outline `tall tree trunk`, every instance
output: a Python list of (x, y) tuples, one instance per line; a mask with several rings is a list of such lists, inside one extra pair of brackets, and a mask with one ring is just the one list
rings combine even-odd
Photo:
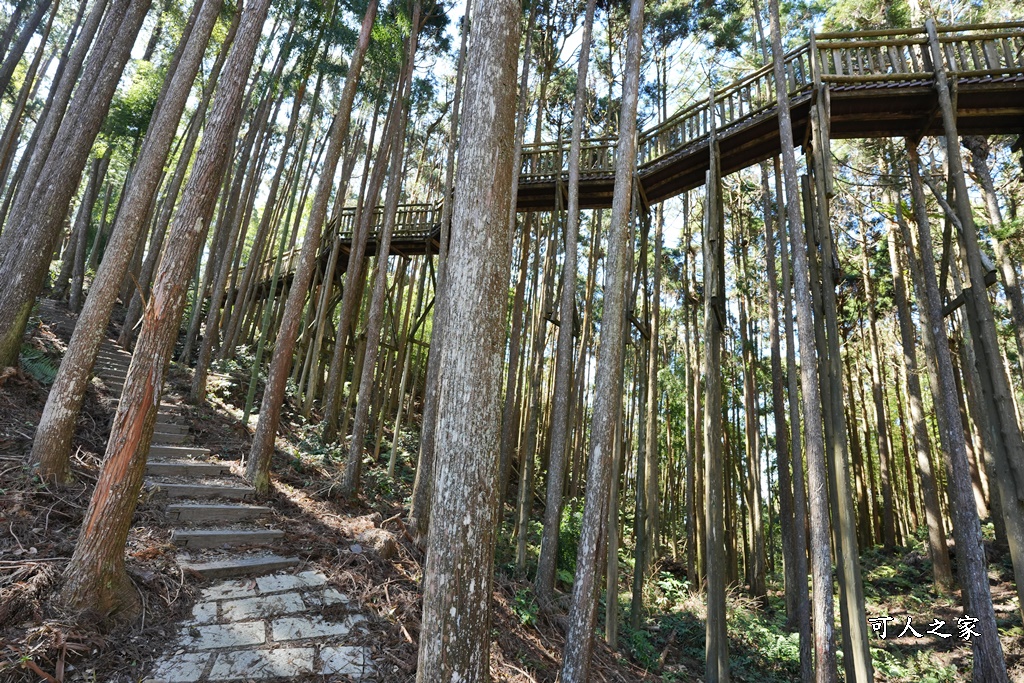
[[(916, 342), (908, 302), (901, 251), (896, 247), (896, 233), (891, 231), (889, 237), (889, 246), (893, 277), (893, 295), (896, 304), (904, 364), (906, 371), (909, 410), (921, 489), (923, 495), (929, 539), (929, 553), (932, 560), (935, 589), (941, 592), (949, 591), (953, 584), (952, 570), (945, 535), (943, 531), (937, 484), (931, 466), (930, 455), (931, 445), (926, 423), (916, 355)], [(896, 202), (896, 218), (901, 233), (906, 233), (902, 202)], [(923, 304), (924, 296), (918, 292), (919, 299)]]
[(352, 496), (358, 491), (366, 430), (370, 411), (371, 397), (370, 393), (375, 384), (374, 371), (381, 346), (380, 339), (383, 322), (390, 247), (404, 177), (405, 135), (408, 125), (408, 111), (406, 104), (410, 91), (417, 47), (421, 5), (418, 0), (413, 8), (412, 25), (407, 56), (407, 71), (404, 81), (404, 88), (396, 101), (398, 108), (396, 134), (390, 150), (389, 184), (385, 199), (383, 226), (377, 237), (377, 255), (373, 278), (373, 285), (366, 325), (367, 350), (361, 367), (357, 366), (354, 371), (361, 376), (348, 458), (342, 488), (346, 495)]
[(569, 155), (568, 204), (567, 226), (565, 234), (565, 255), (562, 273), (562, 289), (559, 307), (559, 323), (553, 397), (547, 489), (544, 521), (535, 587), (540, 604), (549, 604), (553, 593), (565, 477), (567, 445), (569, 441), (569, 412), (572, 393), (572, 368), (574, 345), (573, 335), (576, 301), (577, 260), (580, 215), (579, 202), (580, 156), (583, 121), (585, 116), (586, 86), (596, 0), (587, 0), (577, 74), (577, 81)]
[(933, 389), (936, 411), (940, 416), (941, 444), (947, 471), (947, 488), (952, 508), (953, 527), (958, 559), (958, 571), (966, 609), (977, 620), (976, 629), (980, 636), (971, 639), (973, 655), (973, 672), (976, 680), (997, 683), (1008, 682), (1003, 650), (999, 638), (990, 592), (979, 519), (975, 509), (963, 430), (956, 398), (957, 394), (937, 279), (930, 227), (918, 167), (918, 157), (916, 145), (908, 141), (906, 146), (913, 196), (913, 207), (918, 229), (918, 236), (924, 288), (922, 295), (922, 314), (934, 341), (933, 349), (939, 385)]
[[(377, 1), (371, 0), (364, 17), (356, 47), (350, 58), (350, 64), (340, 102), (332, 124), (326, 157), (308, 221), (301, 253), (284, 310), (259, 414), (259, 419), (246, 466), (246, 475), (260, 493), (265, 493), (269, 487), (270, 466), (285, 389), (305, 300), (312, 278), (328, 203), (333, 187), (335, 171), (349, 130), (352, 107), (377, 8)], [(343, 344), (345, 340), (339, 339), (335, 343)]]
[[(798, 544), (797, 535), (802, 535), (804, 521), (795, 517), (793, 485), (788, 428), (786, 418), (778, 313), (779, 309), (774, 226), (778, 220), (780, 234), (784, 229), (779, 214), (769, 215), (771, 201), (768, 190), (768, 172), (766, 163), (761, 165), (764, 202), (765, 250), (766, 254), (766, 273), (768, 289), (768, 320), (772, 383), (772, 399), (780, 505), (780, 528), (782, 539), (786, 598), (787, 624), (791, 629), (800, 627), (800, 605), (807, 602), (806, 577), (805, 542)], [(803, 546), (800, 551), (804, 558), (797, 557), (798, 546)], [(786, 250), (781, 250), (781, 258), (787, 259)], [(802, 580), (798, 572), (802, 560)]]
[(615, 179), (607, 259), (603, 316), (594, 402), (590, 458), (581, 533), (577, 555), (577, 567), (569, 616), (569, 623), (561, 673), (562, 683), (580, 683), (588, 680), (596, 609), (597, 553), (604, 505), (610, 476), (609, 463), (621, 398), (623, 371), (623, 350), (625, 295), (628, 263), (626, 257), (633, 233), (629, 223), (636, 149), (635, 138), (640, 56), (644, 18), (644, 0), (632, 0), (630, 6), (618, 142), (615, 165)]
[(36, 433), (31, 457), (41, 477), (65, 482), (70, 476), (71, 440), (86, 388), (122, 279), (157, 188), (165, 160), (215, 22), (221, 7), (221, 0), (204, 0), (204, 6), (184, 48), (177, 68), (169, 76), (165, 94), (147, 132), (146, 139), (113, 227), (110, 244), (93, 282), (44, 408)]
[(880, 486), (883, 501), (882, 516), (882, 536), (885, 549), (891, 551), (895, 548), (896, 540), (895, 517), (891, 468), (888, 435), (889, 431), (883, 395), (883, 382), (877, 330), (877, 318), (875, 310), (874, 284), (870, 266), (870, 256), (871, 246), (868, 241), (868, 235), (864, 231), (861, 236), (862, 248), (862, 276), (867, 310), (868, 322), (872, 397), (874, 405), (876, 447), (879, 455)]
[[(323, 438), (328, 441), (335, 440), (339, 428), (347, 430), (348, 409), (354, 396), (355, 382), (350, 386), (349, 401), (340, 420), (342, 388), (347, 367), (348, 338), (353, 329), (359, 311), (365, 282), (365, 251), (370, 232), (376, 221), (376, 210), (378, 198), (383, 185), (389, 154), (390, 145), (395, 144), (398, 123), (396, 118), (402, 83), (395, 84), (380, 144), (375, 155), (367, 154), (364, 170), (364, 181), (353, 222), (352, 245), (349, 252), (334, 348), (328, 374), (323, 423)], [(374, 157), (380, 160), (369, 174), (367, 170)]]
[(936, 66), (935, 84), (946, 138), (946, 148), (950, 185), (955, 188), (955, 206), (961, 225), (961, 241), (971, 285), (964, 293), (967, 317), (972, 326), (972, 334), (987, 405), (998, 427), (1003, 447), (995, 452), (996, 477), (1013, 562), (1019, 602), (1024, 610), (1024, 441), (1012, 397), (1012, 392), (998, 341), (991, 303), (986, 292), (985, 271), (957, 139), (956, 118), (946, 80), (939, 41), (933, 19), (926, 22), (933, 61)]
[(474, 40), (468, 57), (465, 113), (459, 147), (460, 158), (452, 218), (452, 240), (446, 286), (450, 301), (445, 314), (445, 345), (432, 351), (439, 354), (443, 384), (439, 386), (436, 448), (447, 456), (438, 460), (433, 488), (434, 510), (429, 529), (417, 682), (456, 680), (477, 683), (489, 681), (490, 613), (497, 511), (496, 488), (500, 423), (500, 391), (505, 330), (505, 304), (509, 277), (512, 162), (511, 134), (514, 128), (514, 89), (504, 86), (514, 77), (520, 34), (520, 3), (507, 0), (486, 3), (480, 0), (474, 4)]
[(130, 365), (99, 476), (73, 556), (66, 571), (62, 598), (77, 609), (90, 609), (102, 614), (124, 611), (130, 613), (138, 609), (136, 594), (124, 569), (124, 548), (141, 487), (166, 367), (173, 347), (185, 301), (186, 285), (194, 270), (204, 226), (211, 218), (230, 143), (235, 134), (244, 86), (251, 68), (270, 0), (255, 0), (244, 8), (238, 32), (219, 84), (208, 124), (168, 238), (169, 247), (160, 264), (150, 301), (144, 314), (142, 330)]
[(103, 157), (96, 159), (77, 219), (76, 231), (78, 232), (69, 298), (69, 308), (73, 311), (77, 311), (81, 308), (86, 265), (86, 247), (88, 243), (88, 233), (92, 220), (93, 209), (109, 165), (112, 149), (108, 148)]
[[(748, 469), (745, 486), (748, 492), (748, 511), (750, 526), (747, 537), (750, 548), (748, 567), (751, 595), (766, 606), (767, 602), (765, 538), (762, 507), (760, 441), (758, 432), (757, 365), (754, 341), (749, 333), (748, 310), (750, 302), (749, 280), (743, 287), (739, 304), (740, 349), (743, 372), (743, 395), (746, 460)], [(749, 276), (748, 262), (744, 253), (740, 256), (742, 277), (746, 280)], [(740, 239), (746, 242), (745, 233)]]
[[(822, 405), (815, 362), (801, 362), (800, 371), (810, 498), (810, 542), (812, 550), (813, 617), (815, 660), (815, 680), (819, 683), (834, 683), (837, 679), (834, 631), (831, 550), (825, 457), (822, 428)], [(785, 204), (792, 243), (796, 317), (801, 359), (814, 359), (818, 357), (815, 338), (808, 263), (802, 222), (787, 81), (782, 58), (781, 32), (777, 0), (769, 0), (770, 28), (779, 117), (779, 123), (786, 196)]]
[(705, 529), (707, 556), (707, 606), (705, 659), (707, 683), (726, 683), (730, 680), (726, 606), (726, 586), (728, 570), (736, 565), (729, 560), (726, 535), (727, 506), (732, 497), (726, 484), (726, 461), (728, 457), (728, 436), (724, 429), (722, 361), (722, 340), (726, 317), (725, 299), (724, 228), (724, 213), (716, 126), (717, 118), (717, 103), (712, 89), (711, 99), (710, 169), (706, 177), (707, 188), (703, 237), (704, 287), (704, 330), (705, 348), (703, 373), (706, 383), (706, 392), (704, 417), (706, 522)]
[[(0, 97), (5, 93), (16, 68), (29, 43), (50, 7), (52, 0), (35, 0), (36, 4), (32, 14), (28, 18), (16, 40), (0, 65)], [(58, 10), (55, 6), (53, 14)]]
[[(454, 208), (453, 203), (456, 139), (458, 134), (460, 110), (456, 107), (453, 111), (451, 140), (446, 161), (445, 181), (434, 297), (434, 314), (429, 348), (438, 351), (428, 353), (421, 418), (420, 442), (409, 512), (409, 525), (417, 542), (423, 544), (427, 537), (433, 490), (435, 439), (437, 418), (440, 363), (440, 350), (445, 344), (444, 336), (448, 303), (447, 274), (449, 259), (451, 220)], [(465, 41), (471, 29), (470, 20), (472, 4), (467, 3), (462, 23), (462, 44), (459, 70), (456, 76), (456, 87), (461, 89), (469, 77), (461, 71), (466, 64), (462, 54), (468, 55)], [(518, 179), (518, 167), (513, 153), (513, 189)], [(514, 217), (516, 194), (513, 190), (513, 205), (509, 207), (510, 216)]]
[(109, 36), (109, 49), (92, 51), (68, 115), (60, 125), (51, 150), (31, 186), (24, 186), (9, 218), (9, 226), (0, 237), (0, 280), (8, 284), (8, 295), (0, 300), (0, 367), (16, 365), (22, 337), (33, 302), (42, 287), (67, 208), (76, 189), (92, 146), (108, 110), (117, 84), (150, 4), (152, 0), (115, 0), (100, 29), (100, 41)]
[(962, 136), (962, 144), (971, 151), (972, 167), (982, 192), (986, 208), (993, 231), (989, 231), (989, 237), (992, 241), (1003, 278), (1003, 284), (1007, 299), (1008, 308), (1012, 318), (1018, 354), (1024, 359), (1024, 299), (1018, 279), (1015, 265), (1010, 255), (1004, 240), (996, 237), (992, 232), (1003, 228), (1003, 220), (990, 168), (987, 161), (990, 151), (988, 140), (982, 136)]

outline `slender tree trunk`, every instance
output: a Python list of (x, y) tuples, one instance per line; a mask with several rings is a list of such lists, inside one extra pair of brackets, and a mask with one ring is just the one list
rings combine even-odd
[[(893, 271), (893, 295), (896, 305), (908, 391), (908, 404), (913, 433), (914, 444), (929, 536), (929, 553), (932, 560), (935, 589), (943, 593), (953, 588), (952, 570), (942, 522), (937, 486), (930, 459), (931, 445), (926, 423), (915, 348), (916, 342), (907, 297), (903, 263), (900, 250), (896, 246), (896, 232), (890, 232), (889, 239), (890, 258)], [(901, 201), (896, 203), (898, 225), (902, 234), (907, 234)], [(918, 296), (923, 303), (924, 296), (919, 291)]]
[(538, 599), (543, 605), (551, 602), (554, 585), (565, 476), (567, 445), (569, 441), (569, 412), (572, 389), (571, 381), (574, 344), (573, 335), (576, 298), (577, 263), (577, 245), (580, 219), (579, 198), (580, 154), (583, 122), (586, 102), (586, 86), (596, 0), (587, 0), (577, 75), (577, 89), (575, 97), (572, 131), (569, 154), (568, 210), (561, 292), (552, 412), (547, 490), (543, 531), (535, 586)]
[[(350, 65), (338, 109), (333, 122), (326, 156), (307, 225), (299, 262), (289, 292), (277, 338), (259, 414), (259, 419), (246, 466), (246, 475), (258, 491), (265, 493), (269, 487), (270, 466), (279, 419), (305, 298), (311, 281), (336, 169), (349, 129), (352, 107), (377, 8), (377, 1), (371, 0), (364, 17), (356, 47), (350, 58)], [(343, 344), (344, 340), (339, 338), (336, 343)]]
[[(936, 66), (935, 82), (946, 140), (947, 160), (951, 186), (955, 188), (956, 213), (960, 218), (961, 239), (971, 287), (963, 292), (968, 320), (972, 326), (972, 334), (986, 402), (998, 427), (1003, 448), (995, 452), (996, 475), (1008, 540), (1013, 559), (1018, 596), (1024, 604), (1024, 554), (1024, 441), (1013, 402), (1011, 386), (1003, 363), (990, 301), (986, 293), (985, 271), (957, 139), (956, 121), (944, 70), (940, 45), (933, 19), (926, 22), (933, 61)], [(1005, 663), (1000, 670), (1005, 671)]]
[(33, 442), (32, 459), (41, 477), (65, 482), (70, 475), (71, 440), (86, 388), (125, 270), (155, 193), (166, 157), (221, 5), (220, 0), (204, 0), (204, 7), (184, 49), (177, 68), (169, 76), (165, 95), (153, 119), (112, 231), (111, 240), (89, 292), (49, 395)]
[[(440, 353), (445, 343), (444, 336), (448, 301), (447, 274), (449, 258), (451, 222), (454, 208), (453, 202), (456, 140), (459, 133), (460, 107), (454, 107), (451, 128), (452, 141), (449, 146), (446, 162), (445, 182), (434, 298), (434, 313), (426, 371), (421, 416), (420, 443), (409, 513), (409, 525), (417, 542), (423, 544), (427, 538), (434, 480), (434, 465), (435, 439), (438, 405), (438, 381), (440, 369)], [(462, 82), (468, 82), (468, 74), (462, 73), (468, 57), (466, 41), (470, 29), (471, 8), (477, 5), (467, 3), (462, 23), (462, 47), (460, 53), (460, 64), (456, 77), (457, 92), (463, 88)], [(510, 215), (514, 217), (515, 192), (512, 192), (513, 204), (509, 208)], [(514, 189), (518, 175), (515, 167), (512, 181)]]
[[(1018, 354), (1024, 359), (1024, 299), (1015, 266), (1003, 239), (997, 239), (991, 230), (989, 236), (993, 243), (1003, 278), (1003, 284), (1007, 299), (1007, 304), (1012, 319)], [(990, 151), (988, 140), (982, 136), (962, 136), (962, 144), (971, 151), (972, 166), (982, 192), (991, 225), (997, 230), (1003, 228), (1003, 220), (991, 172), (987, 161)]]
[(916, 145), (907, 141), (907, 152), (915, 218), (918, 224), (918, 242), (923, 273), (922, 314), (934, 341), (933, 349), (939, 384), (934, 390), (935, 407), (940, 416), (942, 450), (946, 465), (961, 588), (965, 598), (965, 607), (973, 618), (977, 619), (976, 630), (980, 635), (971, 639), (975, 680), (996, 683), (1008, 682), (1002, 647), (999, 638), (990, 592), (979, 521), (975, 510), (963, 430), (956, 401), (956, 389), (937, 280), (931, 234), (918, 167), (918, 157)]
[(86, 246), (88, 242), (88, 231), (91, 224), (93, 209), (109, 165), (111, 151), (109, 147), (107, 152), (103, 157), (94, 159), (93, 166), (76, 222), (76, 239), (69, 299), (69, 308), (73, 311), (78, 311), (81, 306), (86, 264)]
[(243, 92), (269, 5), (269, 0), (255, 0), (245, 7), (235, 42), (228, 56), (206, 130), (169, 236), (169, 248), (162, 259), (153, 290), (143, 318), (143, 326), (127, 376), (99, 476), (73, 556), (66, 571), (62, 599), (79, 609), (91, 609), (101, 614), (137, 610), (136, 594), (124, 569), (124, 549), (141, 486), (167, 362), (172, 351), (184, 305), (187, 282), (194, 271), (204, 224), (210, 220), (231, 140), (234, 136)]
[[(375, 164), (371, 174), (366, 172), (374, 155), (368, 154), (364, 169), (364, 184), (354, 218), (351, 247), (349, 253), (334, 349), (328, 373), (323, 423), (323, 439), (330, 441), (335, 439), (339, 429), (347, 430), (348, 403), (340, 420), (339, 416), (343, 382), (347, 367), (348, 338), (354, 326), (362, 297), (365, 279), (364, 266), (366, 245), (377, 216), (377, 203), (384, 179), (390, 147), (398, 138), (396, 117), (398, 109), (397, 102), (402, 84), (396, 83), (380, 144), (374, 156), (382, 162)], [(353, 399), (352, 390), (356, 389), (354, 381), (350, 388), (349, 399)], [(368, 186), (365, 180), (369, 174)]]
[(357, 366), (354, 370), (361, 376), (347, 464), (342, 489), (346, 495), (352, 496), (358, 491), (363, 453), (371, 400), (370, 392), (374, 385), (373, 376), (381, 346), (380, 336), (383, 323), (389, 254), (404, 174), (404, 139), (408, 124), (407, 110), (405, 103), (409, 95), (414, 67), (420, 19), (420, 2), (417, 0), (413, 10), (412, 26), (407, 57), (407, 71), (404, 88), (397, 101), (398, 108), (396, 135), (390, 150), (390, 178), (384, 206), (384, 220), (381, 232), (377, 237), (377, 254), (373, 280), (373, 286), (366, 326), (367, 350), (361, 367)]
[(870, 355), (871, 383), (874, 408), (876, 446), (879, 454), (880, 485), (883, 502), (882, 517), (882, 536), (885, 549), (892, 552), (896, 543), (895, 517), (888, 434), (888, 425), (883, 396), (883, 380), (881, 375), (873, 280), (870, 268), (868, 235), (864, 232), (861, 236), (862, 246), (862, 274), (867, 307)]
[(799, 334), (800, 357), (809, 361), (801, 363), (800, 370), (810, 497), (810, 542), (812, 550), (813, 616), (815, 661), (815, 680), (819, 683), (834, 683), (837, 679), (834, 633), (831, 551), (825, 458), (822, 428), (823, 424), (821, 399), (815, 363), (808, 360), (819, 357), (815, 339), (808, 263), (803, 232), (787, 82), (783, 67), (778, 0), (770, 0), (770, 29), (778, 106), (782, 156), (786, 195), (785, 203), (792, 242), (796, 317)]
[(31, 184), (24, 186), (9, 218), (9, 226), (0, 236), (0, 280), (7, 284), (9, 294), (0, 300), (0, 367), (16, 365), (22, 337), (31, 307), (43, 284), (67, 208), (77, 187), (91, 148), (109, 108), (116, 87), (151, 0), (115, 0), (100, 29), (101, 41), (109, 36), (108, 49), (92, 51), (70, 109), (71, 114), (63, 120), (54, 140), (53, 153), (48, 154)]
[(704, 332), (705, 346), (703, 374), (706, 382), (705, 412), (704, 416), (706, 521), (705, 525), (707, 562), (706, 678), (709, 683), (726, 683), (730, 680), (726, 606), (727, 566), (735, 567), (728, 559), (725, 525), (728, 517), (727, 502), (732, 499), (725, 480), (725, 462), (729, 455), (723, 427), (722, 339), (726, 319), (724, 257), (724, 213), (716, 126), (717, 118), (717, 104), (712, 90), (710, 102), (712, 109), (710, 148), (711, 152), (710, 170), (706, 179), (707, 189), (703, 235), (704, 290)]
[(625, 257), (633, 235), (629, 222), (636, 148), (635, 138), (640, 56), (644, 18), (643, 0), (632, 0), (630, 6), (618, 142), (615, 166), (615, 179), (606, 271), (603, 317), (594, 403), (590, 460), (588, 467), (586, 494), (566, 643), (561, 672), (562, 683), (580, 683), (588, 680), (596, 609), (597, 549), (605, 498), (610, 477), (609, 462), (620, 403), (623, 373), (624, 299), (628, 264)]
[[(778, 312), (779, 307), (776, 262), (774, 226), (780, 215), (770, 216), (767, 163), (761, 165), (764, 202), (764, 212), (766, 268), (768, 291), (768, 320), (772, 383), (772, 400), (777, 464), (779, 481), (780, 514), (785, 580), (787, 624), (790, 628), (799, 627), (799, 608), (801, 597), (806, 601), (806, 561), (802, 583), (797, 573), (799, 565), (796, 536), (802, 529), (802, 521), (795, 518), (789, 437), (786, 419)], [(783, 259), (788, 258), (784, 249), (781, 253)], [(784, 229), (779, 219), (780, 234)]]
[[(14, 42), (0, 66), (0, 95), (5, 93), (16, 68), (29, 43), (50, 7), (52, 0), (35, 0), (36, 4), (32, 14), (28, 18), (18, 37)], [(58, 7), (54, 7), (55, 14)]]

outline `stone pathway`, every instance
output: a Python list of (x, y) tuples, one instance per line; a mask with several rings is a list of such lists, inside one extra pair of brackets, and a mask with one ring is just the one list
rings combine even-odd
[(326, 577), (318, 572), (305, 571), (297, 574), (277, 573), (254, 578), (219, 582), (203, 590), (201, 601), (194, 605), (192, 619), (183, 626), (173, 650), (158, 659), (146, 683), (190, 683), (271, 679), (308, 679), (312, 676), (339, 676), (335, 680), (361, 680), (373, 671), (368, 648), (353, 644), (351, 639), (361, 633), (362, 616), (352, 611), (353, 606), (345, 595), (326, 584)]
[[(170, 540), (180, 547), (177, 558), (181, 568), (219, 582), (203, 590), (201, 598), (173, 646), (158, 659), (148, 680), (152, 683), (206, 683), (268, 679), (283, 680), (361, 680), (373, 670), (368, 648), (351, 643), (365, 617), (355, 613), (348, 597), (328, 585), (325, 575), (310, 571), (295, 573), (300, 559), (273, 554), (273, 547), (285, 534), (269, 525), (270, 508), (249, 503), (256, 493), (233, 472), (231, 462), (218, 460), (210, 450), (192, 444), (180, 397), (164, 394), (160, 404), (146, 470), (145, 495), (166, 499), (165, 512), (174, 527)], [(93, 370), (113, 398), (119, 399), (132, 357), (111, 339), (104, 338)], [(45, 298), (38, 305), (44, 318), (67, 318), (68, 312)]]

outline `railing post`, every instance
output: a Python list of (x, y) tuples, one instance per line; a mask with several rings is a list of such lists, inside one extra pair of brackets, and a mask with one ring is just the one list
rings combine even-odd
[(809, 39), (809, 59), (811, 68), (812, 82), (815, 90), (817, 91), (822, 82), (821, 78), (820, 57), (817, 46), (815, 33), (812, 29)]

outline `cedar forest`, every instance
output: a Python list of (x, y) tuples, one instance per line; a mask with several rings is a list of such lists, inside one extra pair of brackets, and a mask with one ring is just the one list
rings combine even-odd
[[(796, 0), (0, 0), (0, 680), (5, 681), (631, 681), (1024, 681), (1024, 296), (1019, 265), (1024, 254), (1024, 21), (1008, 0)], [(343, 590), (355, 644), (283, 634), (269, 604), (292, 596), (324, 633), (339, 633), (328, 592)], [(210, 634), (249, 626), (230, 621), (229, 592), (266, 596), (254, 649), (233, 651)], [(286, 651), (309, 662), (292, 670), (280, 661)], [(269, 594), (305, 580), (302, 594)]]

